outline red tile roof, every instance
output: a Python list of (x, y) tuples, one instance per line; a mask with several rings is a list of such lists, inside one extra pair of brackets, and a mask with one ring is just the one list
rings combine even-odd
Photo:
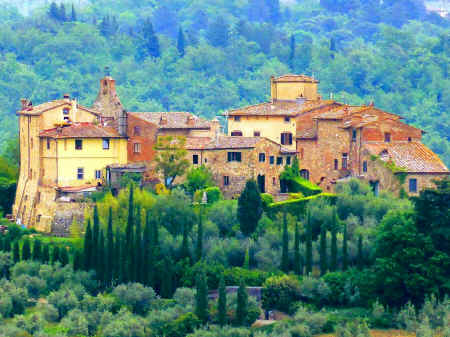
[(231, 149), (242, 149), (253, 148), (261, 141), (268, 141), (273, 143), (279, 146), (281, 153), (295, 153), (297, 150), (291, 150), (280, 145), (266, 138), (262, 137), (252, 137), (232, 136), (228, 136), (222, 135), (216, 138), (202, 137), (186, 137), (186, 149), (193, 150), (208, 150)]
[(278, 77), (274, 77), (273, 80), (275, 82), (303, 82), (312, 83), (316, 83), (320, 82), (312, 77), (311, 77), (301, 74), (286, 74)]
[(40, 131), (40, 137), (59, 138), (117, 138), (121, 137), (117, 131), (117, 130), (111, 127), (107, 127), (90, 123), (76, 123), (66, 126)]
[(422, 143), (418, 142), (396, 142), (392, 143), (378, 142), (368, 143), (363, 145), (363, 148), (367, 150), (371, 154), (379, 156), (384, 151), (385, 155), (379, 157), (383, 160), (386, 161), (392, 160), (396, 166), (400, 167), (406, 170), (406, 172), (417, 173), (449, 173), (448, 169), (437, 155)]
[(244, 116), (248, 115), (263, 116), (289, 116), (293, 117), (304, 112), (334, 104), (335, 102), (331, 100), (316, 100), (294, 101), (284, 101), (278, 100), (273, 102), (267, 102), (258, 104), (236, 109), (229, 110), (225, 115), (232, 116)]
[[(18, 111), (17, 110), (17, 114), (38, 115), (39, 115), (46, 111), (62, 106), (66, 106), (71, 107), (72, 105), (71, 101), (68, 99), (57, 99), (59, 100), (55, 100), (47, 102), (34, 106), (32, 105), (22, 110)], [(95, 109), (88, 108), (81, 105), (77, 104), (77, 108), (82, 109), (91, 113), (95, 115), (100, 115), (100, 113), (99, 112), (94, 110)]]
[(155, 124), (162, 129), (210, 129), (210, 121), (198, 117), (188, 112), (132, 112), (128, 113), (136, 117)]

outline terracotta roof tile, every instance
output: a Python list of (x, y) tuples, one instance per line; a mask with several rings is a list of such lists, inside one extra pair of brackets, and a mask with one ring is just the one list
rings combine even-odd
[(188, 112), (133, 112), (129, 114), (155, 124), (159, 126), (159, 128), (166, 129), (210, 129), (210, 121), (198, 117)]
[(294, 101), (283, 101), (280, 100), (272, 102), (267, 102), (236, 109), (230, 110), (224, 115), (235, 116), (251, 115), (262, 116), (290, 116), (292, 117), (310, 110), (323, 107), (335, 103), (334, 101), (330, 100), (316, 100)]
[(215, 149), (236, 149), (251, 148), (255, 147), (258, 142), (263, 138), (259, 137), (252, 137), (230, 136), (220, 136), (216, 138), (200, 137), (188, 137), (186, 140), (186, 149), (208, 149), (210, 150)]
[(316, 83), (320, 82), (312, 77), (311, 77), (301, 74), (286, 74), (278, 77), (274, 77), (273, 80), (275, 82), (305, 82), (312, 83)]
[(40, 137), (61, 138), (117, 138), (121, 137), (117, 131), (117, 130), (111, 127), (106, 127), (89, 123), (74, 123), (74, 124), (58, 128), (56, 128), (40, 131)]
[[(59, 100), (55, 100), (43, 103), (35, 106), (31, 105), (25, 109), (18, 111), (17, 114), (22, 114), (39, 115), (46, 111), (62, 106), (66, 106), (70, 107), (72, 106), (72, 102), (68, 99), (57, 99)], [(81, 105), (77, 104), (77, 108), (82, 109), (91, 113), (95, 115), (100, 115), (100, 113), (94, 109), (85, 107)]]
[(399, 167), (403, 168), (408, 172), (415, 173), (441, 173), (448, 172), (448, 169), (437, 155), (422, 143), (418, 142), (397, 142), (391, 143), (376, 142), (372, 143), (367, 143), (362, 146), (372, 154), (379, 156), (384, 151), (385, 155), (381, 156), (380, 158), (385, 161), (391, 160)]

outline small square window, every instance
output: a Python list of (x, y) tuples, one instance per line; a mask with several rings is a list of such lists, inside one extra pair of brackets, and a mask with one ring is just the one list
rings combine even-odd
[(390, 141), (391, 143), (391, 134), (389, 133), (385, 133), (384, 136), (384, 141), (389, 143)]
[(234, 121), (239, 122), (240, 120), (240, 116), (234, 116)]
[(65, 115), (69, 115), (70, 109), (68, 108), (64, 108), (63, 111), (64, 116)]
[(366, 173), (368, 169), (367, 165), (367, 161), (363, 161), (363, 172), (365, 172)]
[(412, 178), (410, 179), (409, 180), (409, 192), (416, 193), (417, 191), (417, 179), (413, 178)]
[(141, 134), (141, 130), (139, 126), (135, 126), (133, 130), (134, 137), (135, 136), (140, 136)]
[(76, 139), (75, 142), (75, 149), (78, 150), (82, 150), (82, 140), (80, 139)]
[(95, 179), (101, 179), (101, 170), (95, 170)]
[(227, 155), (228, 162), (236, 161), (237, 162), (241, 162), (241, 152), (228, 152)]
[(353, 129), (352, 132), (352, 141), (355, 142), (356, 142), (357, 134), (357, 133), (356, 129)]
[(108, 138), (103, 138), (103, 148), (104, 150), (108, 150), (110, 147), (110, 139)]
[(265, 153), (259, 153), (259, 162), (265, 162)]
[(276, 183), (276, 177), (273, 177), (272, 179), (272, 183), (275, 187)]
[(273, 165), (274, 163), (274, 159), (275, 161), (274, 156), (270, 156), (269, 159), (270, 164)]
[(291, 158), (292, 157), (288, 156), (286, 158), (286, 165), (290, 165), (291, 163)]
[(260, 137), (261, 133), (260, 135), (260, 131), (254, 131), (253, 135), (255, 136), (253, 137)]
[(347, 153), (343, 153), (342, 156), (342, 169), (347, 169), (348, 158), (348, 154)]
[(277, 165), (282, 165), (283, 163), (283, 157), (277, 157)]
[(78, 168), (77, 171), (77, 179), (80, 180), (84, 179), (84, 168)]
[(51, 149), (50, 148), (50, 140), (48, 137), (46, 140), (47, 150)]
[(140, 153), (141, 151), (141, 144), (139, 143), (134, 143), (133, 146), (133, 152), (136, 153)]
[(196, 154), (194, 154), (192, 158), (193, 158), (193, 163), (194, 165), (198, 164), (199, 158), (200, 157)]
[(224, 186), (228, 186), (229, 184), (229, 176), (224, 176), (223, 178)]
[(290, 122), (290, 117), (284, 117), (284, 121), (286, 122)]
[(339, 166), (338, 168), (338, 159), (334, 159), (334, 170), (338, 170)]

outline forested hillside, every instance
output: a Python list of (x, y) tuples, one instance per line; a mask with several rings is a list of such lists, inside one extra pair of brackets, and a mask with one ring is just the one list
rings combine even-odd
[[(299, 1), (255, 0), (205, 0), (199, 1), (177, 0), (164, 1), (122, 0), (113, 2), (105, 0), (77, 1), (30, 9), (25, 16), (10, 3), (0, 2), (0, 91), (0, 143), (17, 134), (15, 111), (19, 108), (19, 97), (30, 97), (34, 104), (59, 97), (65, 92), (69, 92), (84, 104), (90, 104), (96, 95), (104, 67), (109, 66), (118, 84), (118, 93), (129, 111), (185, 110), (211, 117), (227, 109), (265, 100), (269, 93), (269, 76), (290, 72), (303, 73), (319, 78), (322, 97), (332, 97), (347, 103), (360, 104), (374, 101), (377, 106), (405, 117), (406, 121), (426, 130), (425, 142), (450, 165), (450, 83), (449, 76), (450, 52), (449, 21), (426, 11), (422, 0), (350, 1), (311, 0)], [(30, 2), (30, 8), (34, 8), (35, 2)]]

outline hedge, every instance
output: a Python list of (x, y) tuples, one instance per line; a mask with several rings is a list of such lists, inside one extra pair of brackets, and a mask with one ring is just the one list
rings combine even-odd
[(318, 194), (322, 192), (321, 188), (308, 180), (305, 179), (301, 177), (294, 177), (294, 178), (287, 180), (286, 184), (287, 182), (289, 192), (296, 193), (300, 192), (306, 197)]
[(261, 196), (262, 202), (262, 206), (264, 211), (267, 212), (268, 210), (269, 205), (273, 203), (274, 201), (274, 199), (272, 195), (268, 193), (262, 193)]
[(318, 194), (297, 199), (290, 199), (283, 201), (273, 203), (269, 205), (268, 211), (270, 215), (274, 215), (279, 212), (285, 211), (294, 215), (301, 215), (305, 213), (306, 206), (309, 201), (314, 199), (323, 198), (330, 201), (333, 205), (335, 203), (337, 195), (330, 193), (321, 193)]
[(196, 191), (194, 195), (194, 201), (196, 202), (200, 202), (202, 201), (203, 193), (206, 192), (207, 196), (207, 201), (210, 205), (222, 199), (223, 197), (221, 191), (218, 187), (207, 187), (207, 188), (199, 190)]

